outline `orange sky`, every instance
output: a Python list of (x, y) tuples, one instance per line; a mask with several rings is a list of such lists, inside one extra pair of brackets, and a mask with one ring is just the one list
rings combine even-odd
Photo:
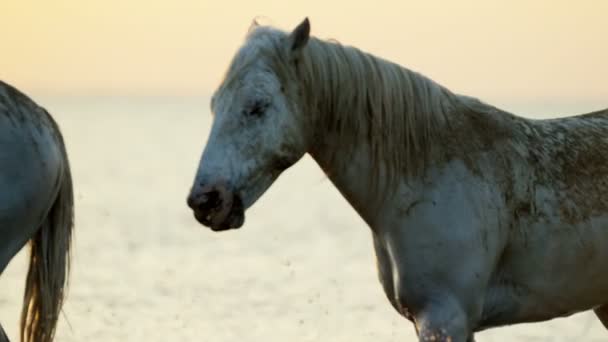
[(555, 0), (383, 1), (282, 0), (272, 1), (183, 0), (165, 1), (143, 0), (61, 0), (45, 1), (23, 0), (1, 0), (0, 8), (0, 78), (25, 90), (53, 94), (79, 94), (96, 93), (152, 95), (163, 94), (208, 95), (218, 82), (253, 17), (261, 15), (280, 27), (292, 28), (306, 15), (311, 19), (313, 34), (323, 38), (335, 38), (423, 73), (457, 92), (485, 98), (509, 100), (556, 99), (571, 101), (603, 101), (608, 105), (608, 0)]

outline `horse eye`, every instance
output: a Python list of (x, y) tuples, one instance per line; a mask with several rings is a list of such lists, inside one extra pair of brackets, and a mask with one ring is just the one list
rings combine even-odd
[(247, 113), (248, 115), (253, 116), (259, 116), (263, 115), (266, 110), (268, 106), (268, 104), (264, 102), (258, 101), (256, 101), (249, 109)]

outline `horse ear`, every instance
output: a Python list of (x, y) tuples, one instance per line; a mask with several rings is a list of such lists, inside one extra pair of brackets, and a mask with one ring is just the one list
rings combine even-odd
[(258, 27), (260, 26), (257, 20), (257, 18), (254, 18), (251, 23), (249, 27), (247, 32), (250, 33)]
[(310, 35), (310, 23), (308, 18), (306, 17), (291, 33), (289, 36), (289, 42), (291, 51), (298, 51), (302, 49), (307, 43), (309, 39)]

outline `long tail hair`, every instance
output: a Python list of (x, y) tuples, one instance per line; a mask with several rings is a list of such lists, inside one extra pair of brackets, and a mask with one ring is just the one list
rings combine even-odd
[(71, 173), (64, 142), (59, 129), (55, 127), (60, 140), (64, 163), (63, 176), (58, 194), (44, 222), (36, 234), (30, 241), (31, 250), (22, 311), (20, 332), (22, 342), (51, 342), (54, 338), (56, 326), (62, 307), (66, 289), (69, 271), (70, 248), (73, 226), (73, 190)]

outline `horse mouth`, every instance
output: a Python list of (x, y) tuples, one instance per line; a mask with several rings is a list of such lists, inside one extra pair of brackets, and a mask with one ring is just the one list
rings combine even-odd
[(235, 196), (233, 200), (229, 205), (221, 206), (218, 208), (209, 210), (205, 212), (197, 210), (194, 210), (194, 217), (198, 222), (216, 232), (240, 228), (244, 223), (245, 216), (243, 204), (239, 196)]

